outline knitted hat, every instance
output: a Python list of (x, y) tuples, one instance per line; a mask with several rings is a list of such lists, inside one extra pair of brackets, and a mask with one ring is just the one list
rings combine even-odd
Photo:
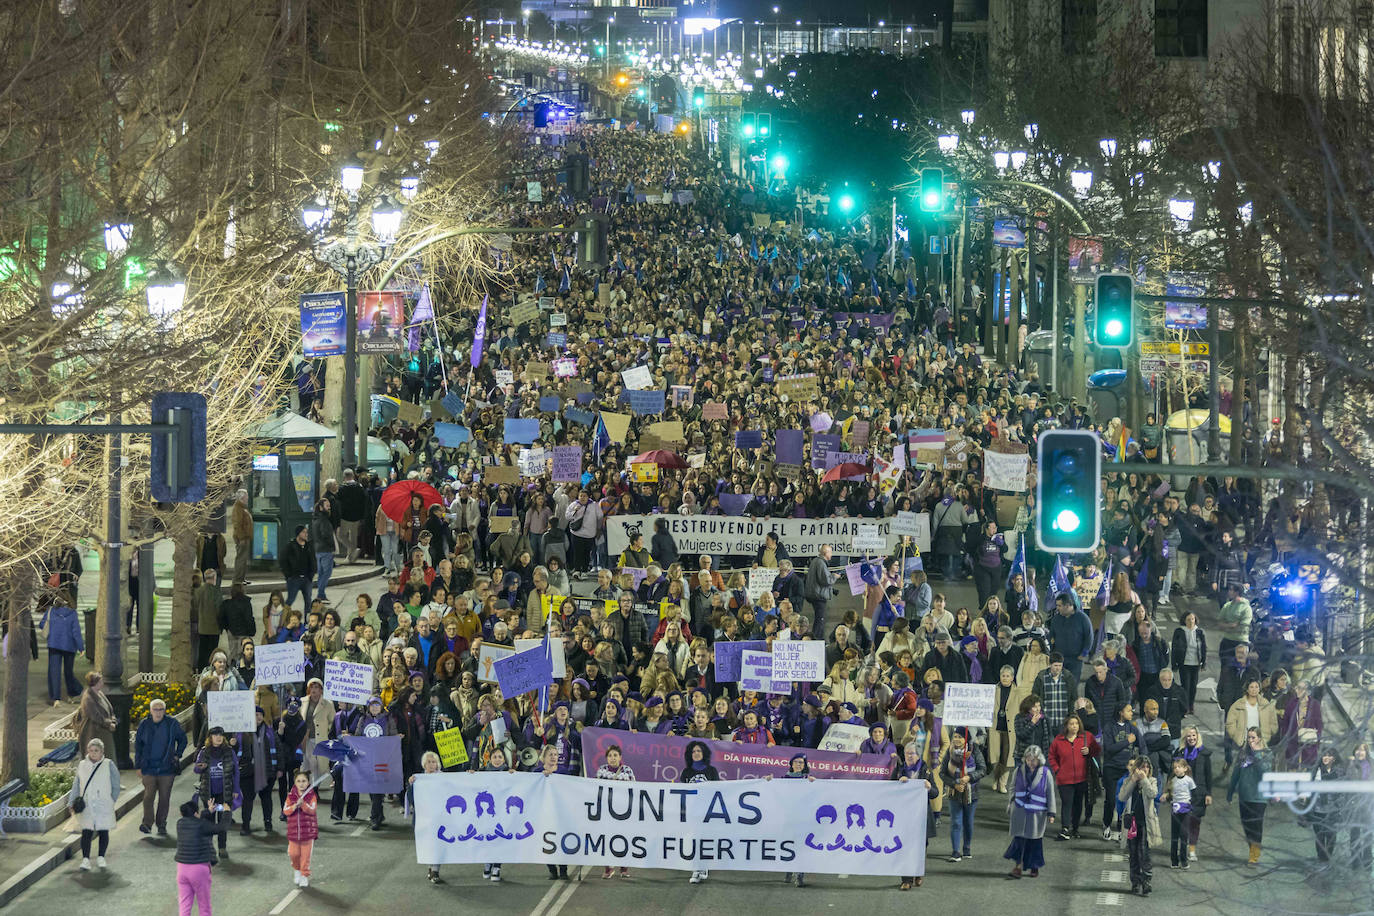
[(808, 694), (803, 700), (803, 704), (818, 710), (823, 706), (819, 698), (814, 694)]
[(646, 709), (658, 707), (663, 705), (663, 699), (658, 696), (652, 696), (643, 702)]
[(929, 698), (923, 697), (917, 701), (917, 709), (923, 712), (933, 712), (935, 707), (933, 702)]

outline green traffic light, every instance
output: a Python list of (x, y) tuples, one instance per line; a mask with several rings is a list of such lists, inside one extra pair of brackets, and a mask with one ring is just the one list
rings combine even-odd
[(846, 193), (840, 196), (838, 203), (840, 210), (845, 213), (851, 212), (855, 205), (855, 201), (852, 195)]
[(1113, 340), (1119, 337), (1124, 330), (1124, 325), (1121, 320), (1112, 318), (1108, 320), (1105, 325), (1104, 329), (1108, 338)]
[(754, 125), (747, 123), (743, 124), (743, 135), (747, 138), (753, 137), (755, 133)]
[(769, 127), (766, 125), (761, 125), (759, 128), (759, 134), (761, 137), (765, 137), (769, 135)]
[(788, 159), (784, 154), (778, 153), (772, 159), (771, 163), (774, 171), (781, 172), (786, 170), (788, 166)]
[(940, 197), (939, 193), (933, 192), (925, 192), (922, 197), (922, 210), (935, 210), (939, 208), (940, 204)]
[(1081, 524), (1081, 520), (1078, 514), (1070, 510), (1061, 510), (1055, 518), (1054, 524), (1055, 528), (1066, 533), (1071, 533), (1077, 531)]

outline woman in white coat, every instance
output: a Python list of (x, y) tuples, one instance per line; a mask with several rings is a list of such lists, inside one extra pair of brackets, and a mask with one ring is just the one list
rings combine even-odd
[(114, 761), (105, 757), (104, 741), (94, 737), (87, 744), (87, 754), (77, 765), (69, 800), (81, 828), (81, 870), (86, 871), (91, 869), (90, 857), (92, 837), (98, 838), (97, 866), (102, 870), (107, 867), (105, 857), (109, 840), (109, 831), (115, 827), (116, 819), (115, 804), (120, 791), (120, 777)]

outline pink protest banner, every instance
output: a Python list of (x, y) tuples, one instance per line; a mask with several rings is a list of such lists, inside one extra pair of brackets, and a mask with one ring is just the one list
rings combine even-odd
[[(811, 771), (817, 778), (881, 780), (889, 778), (896, 759), (887, 756), (815, 750), (781, 745), (775, 746), (740, 744), (718, 740), (708, 742), (712, 753), (711, 761), (722, 779), (756, 778), (768, 775), (778, 776), (787, 771), (789, 759), (798, 752), (805, 753)], [(681, 771), (686, 748), (694, 740), (680, 737), (591, 727), (582, 732), (583, 762), (585, 773), (593, 773), (604, 762), (606, 750), (613, 745), (621, 748), (623, 761), (632, 768), (636, 779), (643, 782), (676, 782)]]

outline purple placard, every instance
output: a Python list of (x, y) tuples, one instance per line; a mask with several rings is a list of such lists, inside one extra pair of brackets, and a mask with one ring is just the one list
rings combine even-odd
[(804, 433), (799, 430), (784, 429), (776, 431), (775, 438), (776, 445), (775, 450), (776, 461), (781, 464), (800, 465), (803, 459), (804, 441)]
[(735, 448), (746, 449), (750, 448), (755, 449), (762, 447), (763, 437), (762, 430), (738, 430), (735, 435)]
[(583, 452), (580, 446), (556, 446), (553, 450), (553, 459), (552, 480), (556, 482), (577, 482), (581, 480)]
[(535, 647), (531, 649), (498, 659), (493, 666), (503, 697), (513, 697), (547, 686), (553, 682), (552, 667), (552, 659), (543, 647)]
[(838, 452), (841, 448), (841, 437), (837, 435), (821, 434), (813, 435), (811, 455), (811, 468), (817, 470), (825, 470), (829, 468), (826, 463), (828, 454), (833, 451)]
[(720, 640), (714, 644), (715, 652), (715, 675), (717, 683), (737, 682), (740, 676), (741, 666), (741, 654), (745, 651), (767, 652), (771, 650), (766, 640), (732, 642)]
[[(648, 782), (677, 782), (686, 749), (693, 739), (648, 733), (589, 727), (581, 733), (585, 771), (592, 773), (605, 761), (605, 750), (613, 745), (620, 746), (624, 763), (632, 768), (637, 780)], [(712, 756), (711, 762), (722, 779), (758, 778), (769, 775), (778, 776), (785, 772), (790, 758), (798, 752), (799, 747), (734, 744), (728, 741), (708, 741)], [(890, 777), (895, 758), (883, 755), (848, 753), (805, 749), (809, 769), (817, 778), (882, 780)]]

